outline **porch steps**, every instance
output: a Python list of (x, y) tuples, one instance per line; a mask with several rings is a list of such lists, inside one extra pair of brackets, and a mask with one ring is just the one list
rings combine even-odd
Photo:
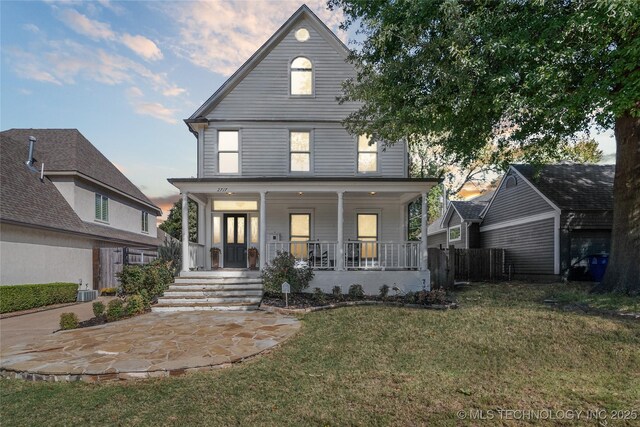
[(216, 310), (223, 311), (247, 311), (257, 309), (262, 298), (263, 292), (262, 282), (255, 275), (240, 271), (224, 272), (228, 274), (217, 272), (191, 272), (187, 275), (181, 274), (158, 301), (151, 309), (155, 312)]

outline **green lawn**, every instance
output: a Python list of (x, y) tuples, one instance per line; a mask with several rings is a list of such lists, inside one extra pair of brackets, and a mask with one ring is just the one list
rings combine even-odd
[[(640, 405), (640, 322), (553, 310), (542, 303), (550, 285), (501, 285), (482, 285), (457, 294), (461, 308), (444, 312), (386, 307), (354, 307), (306, 314), (301, 332), (268, 355), (229, 369), (190, 375), (186, 377), (138, 382), (95, 384), (29, 383), (6, 379), (0, 382), (0, 421), (2, 425), (237, 425), (347, 425), (460, 425), (456, 411), (476, 409), (638, 409)], [(467, 421), (474, 425), (493, 425), (497, 422)], [(608, 421), (609, 426), (625, 423)]]
[(550, 289), (546, 296), (549, 299), (555, 300), (561, 305), (581, 305), (603, 310), (617, 311), (623, 313), (627, 312), (640, 313), (640, 296), (630, 296), (618, 294), (595, 294), (588, 292), (594, 285), (590, 283), (576, 283)]

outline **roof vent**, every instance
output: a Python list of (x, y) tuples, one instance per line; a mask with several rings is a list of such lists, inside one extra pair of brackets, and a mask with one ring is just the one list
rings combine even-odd
[(35, 161), (33, 155), (36, 139), (34, 136), (30, 136), (29, 139), (29, 149), (28, 158), (26, 162), (24, 163), (33, 171), (37, 171), (34, 167), (33, 165)]

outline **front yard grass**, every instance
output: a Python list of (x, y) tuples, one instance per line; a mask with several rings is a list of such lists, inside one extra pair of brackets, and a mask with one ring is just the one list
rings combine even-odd
[[(551, 285), (500, 284), (475, 286), (457, 294), (461, 308), (442, 312), (391, 307), (353, 307), (305, 314), (302, 331), (270, 354), (228, 369), (154, 381), (97, 384), (33, 383), (11, 380), (0, 381), (0, 414), (3, 425), (291, 425), (461, 425), (494, 425), (496, 421), (458, 420), (456, 411), (476, 409), (576, 409), (637, 410), (640, 406), (640, 322), (553, 310), (542, 303)], [(577, 424), (595, 425), (594, 421), (583, 420)], [(565, 425), (574, 425), (576, 420), (566, 420)], [(609, 420), (608, 425), (626, 425)], [(529, 423), (508, 421), (507, 424)]]
[(640, 296), (631, 296), (607, 293), (608, 294), (594, 294), (589, 292), (593, 285), (592, 283), (574, 283), (552, 289), (547, 293), (546, 297), (553, 300), (562, 305), (581, 305), (596, 309), (614, 311), (624, 313), (640, 313)]

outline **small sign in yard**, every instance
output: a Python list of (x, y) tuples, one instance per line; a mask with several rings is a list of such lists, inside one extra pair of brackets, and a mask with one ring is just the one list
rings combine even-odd
[(283, 282), (281, 287), (281, 291), (285, 296), (285, 306), (289, 307), (288, 306), (288, 293), (290, 293), (290, 284), (287, 282)]

